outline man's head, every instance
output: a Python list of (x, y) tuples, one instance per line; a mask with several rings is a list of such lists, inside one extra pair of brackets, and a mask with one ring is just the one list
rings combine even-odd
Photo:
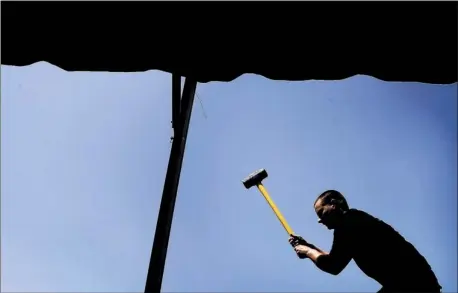
[(347, 202), (343, 195), (339, 192), (335, 190), (327, 190), (318, 196), (314, 204), (314, 208), (317, 215), (319, 219), (319, 223), (321, 223), (329, 229), (334, 229), (338, 226), (341, 216), (350, 209)]

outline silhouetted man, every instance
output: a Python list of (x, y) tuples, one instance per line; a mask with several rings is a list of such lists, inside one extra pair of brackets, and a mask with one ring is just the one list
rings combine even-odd
[(368, 276), (372, 278), (382, 285), (380, 292), (441, 292), (441, 287), (434, 273), (426, 260), (415, 248), (412, 244), (407, 241), (389, 225), (378, 219), (362, 211), (355, 209), (350, 209), (344, 196), (336, 190), (329, 190), (322, 193), (315, 202), (314, 207), (320, 222), (329, 229), (334, 230), (334, 239), (330, 253), (325, 252), (304, 240), (302, 237), (294, 235), (289, 239), (299, 257), (311, 259), (320, 270), (337, 276), (346, 266), (353, 259), (359, 268)]

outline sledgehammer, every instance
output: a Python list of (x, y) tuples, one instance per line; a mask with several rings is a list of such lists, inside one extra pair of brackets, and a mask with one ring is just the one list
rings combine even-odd
[(248, 189), (254, 186), (256, 186), (264, 197), (270, 206), (281, 223), (287, 232), (290, 236), (294, 234), (293, 230), (291, 228), (269, 195), (262, 183), (262, 179), (263, 180), (268, 177), (267, 171), (263, 168), (252, 173), (242, 181), (243, 185)]

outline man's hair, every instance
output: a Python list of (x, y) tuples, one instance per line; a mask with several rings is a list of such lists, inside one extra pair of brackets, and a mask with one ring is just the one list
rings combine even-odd
[(314, 204), (314, 205), (321, 199), (322, 204), (334, 204), (337, 206), (342, 208), (342, 210), (346, 211), (350, 208), (344, 196), (339, 192), (335, 190), (328, 190), (319, 195)]

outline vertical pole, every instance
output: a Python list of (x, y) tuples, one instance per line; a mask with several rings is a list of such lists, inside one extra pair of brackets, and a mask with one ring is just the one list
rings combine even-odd
[(192, 110), (197, 82), (186, 77), (181, 102), (179, 120), (176, 122), (175, 133), (172, 145), (163, 191), (158, 217), (147, 277), (145, 288), (145, 293), (160, 293), (162, 282), (170, 234), (178, 187), (188, 131)]
[(181, 105), (181, 76), (178, 74), (173, 73), (175, 74), (172, 74), (172, 128), (175, 129), (178, 124), (179, 126), (179, 118)]

